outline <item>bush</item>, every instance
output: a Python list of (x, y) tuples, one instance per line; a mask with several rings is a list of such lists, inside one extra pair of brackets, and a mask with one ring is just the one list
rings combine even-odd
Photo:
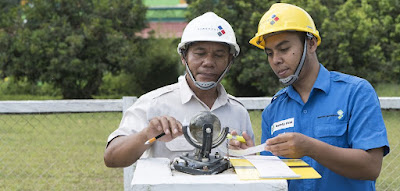
[[(41, 96), (49, 97), (53, 99), (61, 96), (61, 91), (50, 84), (41, 82), (34, 84), (30, 82), (25, 78), (20, 80), (16, 80), (15, 78), (11, 77), (7, 77), (1, 80), (0, 81), (0, 92), (2, 92), (2, 97), (14, 98), (17, 94), (19, 98), (20, 97), (43, 97)], [(27, 95), (25, 96), (22, 95)]]
[(141, 43), (140, 57), (136, 57), (137, 63), (135, 64), (131, 64), (123, 65), (122, 72), (116, 75), (109, 73), (106, 74), (103, 79), (103, 83), (100, 88), (100, 95), (111, 95), (115, 97), (130, 96), (139, 96), (147, 92), (163, 86), (177, 82), (178, 76), (183, 73), (184, 70), (181, 63), (180, 58), (176, 50), (176, 47), (178, 43), (177, 39), (156, 39), (152, 37), (142, 42)]

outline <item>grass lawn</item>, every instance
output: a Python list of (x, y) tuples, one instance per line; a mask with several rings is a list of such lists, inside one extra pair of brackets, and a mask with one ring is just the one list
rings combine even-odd
[[(108, 135), (118, 126), (121, 118), (121, 112), (108, 113), (49, 114), (33, 115), (0, 115), (0, 190), (123, 190), (123, 169), (113, 169), (105, 167), (103, 160), (104, 149)], [(382, 171), (377, 183), (377, 190), (398, 190), (400, 186), (400, 138), (400, 110), (395, 111), (384, 111), (383, 113), (391, 147), (391, 153), (384, 158)], [(376, 87), (379, 96), (395, 96), (400, 97), (400, 85), (387, 85), (383, 84)], [(261, 128), (261, 111), (249, 111), (256, 138), (256, 143), (260, 144)], [(30, 96), (0, 95), (0, 100), (31, 100), (62, 99), (52, 97), (40, 96), (34, 97)]]
[(0, 143), (1, 147), (0, 152), (0, 190), (123, 190), (123, 169), (113, 169), (105, 167), (103, 160), (103, 155), (107, 137), (118, 125), (121, 117), (121, 112), (116, 113), (99, 113), (57, 114), (29, 115), (0, 115)]
[[(0, 141), (1, 145), (0, 154), (0, 190), (123, 190), (123, 170), (107, 168), (103, 162), (103, 154), (107, 136), (118, 126), (122, 113), (116, 113), (89, 113), (65, 114), (19, 115), (0, 115), (0, 129)], [(378, 190), (394, 190), (400, 187), (400, 174), (398, 170), (400, 163), (399, 137), (400, 133), (400, 111), (383, 111), (384, 117), (388, 129), (390, 142), (392, 149), (390, 154), (384, 160), (384, 165), (377, 183)], [(250, 115), (256, 136), (256, 143), (260, 144), (261, 121), (260, 117), (261, 111), (251, 111)]]

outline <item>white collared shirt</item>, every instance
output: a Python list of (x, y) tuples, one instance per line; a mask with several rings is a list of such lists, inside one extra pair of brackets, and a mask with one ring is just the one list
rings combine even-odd
[[(221, 84), (217, 85), (218, 97), (210, 110), (202, 101), (200, 101), (191, 89), (183, 77), (177, 83), (159, 88), (141, 96), (124, 114), (120, 124), (119, 128), (109, 135), (108, 142), (118, 136), (123, 136), (133, 134), (139, 132), (148, 126), (149, 121), (156, 116), (170, 116), (181, 122), (182, 126), (189, 125), (190, 119), (201, 111), (210, 111), (219, 118), (222, 128), (229, 127), (229, 131), (235, 130), (239, 133), (245, 131), (251, 136), (254, 142), (254, 136), (248, 112), (241, 103), (232, 96), (227, 93)], [(182, 152), (191, 152), (195, 148), (187, 142), (183, 135), (167, 143), (156, 141), (141, 157), (164, 157), (172, 159), (182, 154)], [(225, 142), (220, 145), (226, 147)]]

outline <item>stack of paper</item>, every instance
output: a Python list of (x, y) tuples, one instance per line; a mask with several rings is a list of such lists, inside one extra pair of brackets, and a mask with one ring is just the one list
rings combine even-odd
[[(280, 159), (274, 156), (266, 156), (255, 155), (251, 156), (247, 156), (244, 158), (230, 158), (230, 161), (234, 168), (237, 175), (240, 180), (250, 180), (273, 179), (314, 179), (321, 178), (321, 175), (310, 166), (301, 159)], [(286, 171), (288, 167), (290, 171)]]
[(253, 164), (259, 173), (259, 177), (262, 178), (294, 178), (299, 177), (301, 176), (295, 173), (279, 158), (275, 156), (249, 155), (251, 156), (245, 156), (246, 159)]

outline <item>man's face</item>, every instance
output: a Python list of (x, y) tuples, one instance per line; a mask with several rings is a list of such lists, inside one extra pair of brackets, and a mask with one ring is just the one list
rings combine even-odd
[(285, 32), (266, 37), (264, 39), (266, 43), (265, 46), (265, 51), (268, 57), (268, 61), (271, 67), (274, 72), (280, 79), (285, 78), (289, 76), (294, 74), (299, 62), (302, 55), (303, 49), (303, 43), (300, 38), (298, 33), (292, 32)]
[(203, 82), (217, 81), (220, 76), (227, 66), (230, 60), (231, 55), (229, 52), (229, 46), (220, 43), (214, 42), (196, 42), (189, 47), (187, 54), (187, 59), (188, 65), (196, 81)]

